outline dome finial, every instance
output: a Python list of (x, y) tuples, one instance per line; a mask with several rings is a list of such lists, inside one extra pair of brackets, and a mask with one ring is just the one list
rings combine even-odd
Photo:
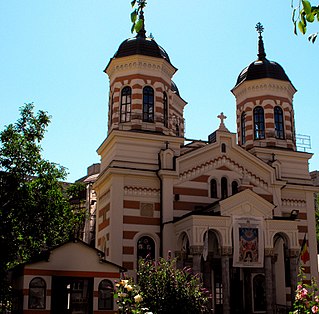
[(258, 22), (255, 27), (257, 32), (259, 33), (258, 50), (258, 60), (265, 60), (266, 56), (262, 35), (264, 29), (263, 25), (259, 22)]
[(143, 7), (142, 7), (139, 14), (139, 21), (142, 21), (142, 25), (141, 28), (137, 33), (136, 37), (146, 38), (145, 22), (144, 15)]

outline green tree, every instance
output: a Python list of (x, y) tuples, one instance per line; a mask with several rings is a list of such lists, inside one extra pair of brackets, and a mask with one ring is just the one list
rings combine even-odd
[[(293, 10), (292, 18), (294, 25), (294, 32), (297, 36), (298, 30), (304, 35), (305, 33), (306, 35), (307, 29), (307, 25), (316, 21), (319, 22), (319, 5), (315, 5), (310, 2), (311, 1), (305, 0), (297, 0), (295, 3), (295, 0), (292, 0), (292, 5), (291, 3)], [(315, 32), (308, 37), (308, 38), (313, 44), (316, 40), (319, 32)]]
[(43, 159), (41, 144), (48, 125), (50, 121), (50, 117), (44, 110), (34, 114), (34, 104), (25, 104), (20, 110), (20, 117), (16, 123), (7, 125), (0, 134), (0, 258), (0, 302), (4, 299), (8, 289), (7, 283), (5, 279), (7, 270), (17, 264), (28, 260), (46, 248), (60, 243), (68, 239), (72, 232), (74, 217), (62, 183), (66, 176), (66, 172), (64, 168), (56, 164)]

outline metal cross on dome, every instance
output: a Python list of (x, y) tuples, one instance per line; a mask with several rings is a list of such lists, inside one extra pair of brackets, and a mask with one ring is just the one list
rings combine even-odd
[(264, 32), (264, 28), (262, 24), (259, 22), (257, 23), (255, 29), (256, 27), (256, 30), (259, 34), (260, 35)]

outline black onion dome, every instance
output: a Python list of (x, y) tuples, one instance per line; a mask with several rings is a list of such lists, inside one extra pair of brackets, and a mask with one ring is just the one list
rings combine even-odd
[(176, 82), (171, 81), (171, 90), (179, 96), (180, 96), (178, 88), (176, 84), (174, 83)]
[(238, 77), (236, 84), (236, 86), (245, 81), (260, 79), (265, 78), (270, 78), (290, 82), (290, 80), (286, 74), (283, 68), (277, 63), (273, 61), (270, 61), (266, 58), (262, 60), (257, 60), (253, 62), (248, 66), (242, 70)]
[(258, 59), (242, 70), (237, 79), (236, 86), (245, 81), (260, 79), (266, 78), (270, 78), (290, 82), (290, 80), (286, 74), (283, 68), (277, 63), (273, 61), (269, 61), (266, 57), (262, 35), (261, 35), (264, 29), (260, 23), (257, 22), (256, 29), (259, 34), (258, 47)]
[(170, 60), (168, 55), (164, 49), (156, 43), (156, 41), (152, 38), (137, 36), (138, 37), (130, 38), (122, 42), (118, 49), (113, 58), (119, 58), (134, 55), (144, 55), (153, 57), (158, 58), (162, 58), (166, 60), (170, 63)]

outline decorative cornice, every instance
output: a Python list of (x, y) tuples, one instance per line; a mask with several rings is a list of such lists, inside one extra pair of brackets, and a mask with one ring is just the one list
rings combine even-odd
[(306, 207), (306, 200), (289, 199), (282, 199), (282, 204), (283, 206), (296, 207)]
[(144, 196), (158, 196), (160, 189), (141, 187), (129, 186), (125, 186), (124, 189), (124, 195)]

